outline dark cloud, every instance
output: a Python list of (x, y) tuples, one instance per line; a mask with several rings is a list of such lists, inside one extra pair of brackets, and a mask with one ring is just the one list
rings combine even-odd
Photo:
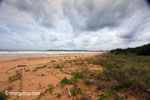
[(65, 0), (62, 4), (62, 6), (64, 11), (65, 17), (66, 15), (69, 19), (71, 24), (75, 29), (79, 30), (90, 31), (94, 31), (107, 27), (114, 28), (120, 25), (122, 22), (123, 21), (128, 18), (135, 14), (137, 11), (143, 9), (144, 2), (143, 2), (140, 0), (131, 0), (133, 1), (125, 0), (111, 0), (107, 1), (101, 0), (100, 1), (94, 0), (93, 1), (89, 0), (82, 0), (82, 2), (81, 2), (78, 0), (71, 1), (69, 0)]
[(137, 32), (133, 33), (135, 31), (130, 31), (132, 32), (129, 32), (126, 34), (121, 35), (120, 38), (126, 39), (129, 40), (134, 38), (136, 34), (136, 33)]
[[(124, 26), (119, 28), (123, 30), (120, 30), (120, 33), (118, 33), (119, 38), (124, 40), (124, 42), (128, 43), (137, 42), (135, 41), (140, 41), (142, 37), (147, 38), (144, 36), (143, 35), (147, 34), (148, 35), (147, 33), (148, 29), (147, 29), (149, 25), (150, 25), (148, 21), (150, 18), (149, 19), (150, 14), (144, 14), (141, 10), (141, 12), (138, 13), (140, 14), (137, 13), (128, 20), (125, 21), (127, 21), (126, 23), (128, 24), (124, 24), (122, 25)], [(141, 17), (140, 15), (141, 13)]]
[(0, 0), (0, 7), (1, 5), (1, 4), (3, 1), (4, 0)]
[(35, 0), (6, 0), (5, 2), (11, 6), (13, 6), (17, 8), (19, 10), (27, 13), (31, 15), (39, 24), (49, 28), (53, 27), (53, 24), (56, 16), (57, 10), (58, 9), (55, 9), (51, 3), (52, 2), (50, 2), (47, 0), (45, 0), (43, 3), (43, 0), (37, 0), (39, 1)]
[(0, 2), (1, 4), (3, 0), (0, 0)]
[(150, 8), (150, 0), (145, 0), (149, 6)]
[(0, 44), (1, 42), (0, 48), (4, 48), (29, 49), (52, 49), (50, 48), (57, 49), (90, 49), (97, 50), (101, 49), (102, 50), (111, 49), (119, 47), (126, 47), (139, 45), (149, 42), (150, 32), (149, 25), (150, 27), (150, 18), (149, 7), (146, 5), (149, 4), (149, 0), (143, 1), (145, 0), (83, 0), (25, 0), (1, 0), (0, 15)]

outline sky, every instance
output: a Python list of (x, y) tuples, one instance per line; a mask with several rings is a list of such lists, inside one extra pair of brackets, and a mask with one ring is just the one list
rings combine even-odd
[(55, 49), (78, 50), (109, 50), (117, 48), (121, 48), (134, 47), (145, 44), (150, 43), (150, 0), (0, 0), (0, 49), (6, 49), (39, 50)]

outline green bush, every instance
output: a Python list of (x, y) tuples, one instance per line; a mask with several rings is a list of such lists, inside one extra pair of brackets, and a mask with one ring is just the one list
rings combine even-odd
[(5, 96), (5, 91), (1, 91), (3, 92), (0, 92), (0, 100), (5, 100), (9, 97), (6, 95)]
[(53, 85), (48, 85), (48, 90), (50, 94), (52, 94), (54, 87)]
[(65, 78), (61, 80), (61, 85), (63, 86), (68, 84), (72, 84), (72, 81), (70, 80), (65, 77), (63, 77)]
[(73, 77), (76, 78), (83, 78), (83, 76), (84, 78), (83, 73), (79, 72), (72, 72)]
[(104, 95), (105, 94), (100, 94), (97, 100), (111, 100)]
[(134, 53), (138, 55), (150, 55), (150, 43), (148, 44), (134, 48), (120, 49), (120, 48), (113, 50), (111, 50), (111, 53), (119, 54), (122, 53)]
[(88, 84), (93, 84), (93, 83), (90, 79), (85, 77), (85, 78), (82, 79), (85, 84), (90, 85)]
[[(109, 82), (113, 81), (117, 82), (115, 84), (111, 84), (114, 86), (118, 84), (120, 86), (113, 88), (112, 88), (108, 90), (108, 94), (114, 94), (115, 89), (116, 90), (119, 90), (121, 88), (127, 88), (129, 89), (138, 95), (142, 96), (143, 94), (145, 98), (146, 97), (150, 94), (147, 93), (149, 92), (148, 89), (150, 89), (150, 71), (140, 70), (142, 69), (129, 68), (131, 69), (120, 69), (122, 70), (118, 69), (107, 69), (102, 72), (101, 77), (103, 77), (103, 80), (105, 80), (105, 82)], [(99, 78), (99, 75), (98, 76)]]
[(71, 90), (71, 94), (74, 96), (78, 95), (77, 94), (76, 90), (73, 88)]
[[(93, 71), (93, 76), (90, 77), (90, 79), (93, 79), (96, 86), (96, 91), (101, 90), (106, 90), (106, 93), (115, 97), (115, 96), (120, 90), (123, 91), (128, 90), (132, 93), (144, 100), (148, 98), (149, 99), (150, 99), (150, 95), (149, 97), (150, 91), (150, 66), (150, 56), (143, 56), (130, 53), (126, 54), (122, 53), (115, 55), (117, 54), (111, 53), (106, 53), (108, 54), (98, 55), (95, 57), (86, 59), (86, 61), (90, 64), (101, 65), (103, 69), (103, 71), (101, 71), (94, 73)], [(117, 96), (115, 100), (120, 99), (117, 98)], [(131, 51), (133, 50), (128, 49)], [(86, 82), (86, 81), (87, 80), (83, 81)], [(108, 84), (110, 85), (107, 85)]]

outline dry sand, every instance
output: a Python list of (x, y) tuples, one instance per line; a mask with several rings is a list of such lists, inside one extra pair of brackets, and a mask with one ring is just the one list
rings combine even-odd
[[(53, 65), (62, 64), (62, 63), (65, 64), (64, 62), (81, 58), (86, 58), (94, 56), (101, 53), (80, 53), (78, 54), (67, 54), (43, 55), (42, 54), (38, 55), (23, 55), (15, 56), (11, 55), (5, 56), (0, 56), (0, 91), (7, 90), (10, 92), (16, 92), (20, 91), (29, 92), (39, 92), (45, 94), (41, 96), (40, 100), (71, 100), (75, 97), (68, 97), (66, 90), (72, 88), (72, 85), (65, 86), (63, 89), (60, 85), (60, 82), (64, 77), (71, 78), (71, 75), (67, 73), (77, 70), (78, 67), (72, 67), (72, 65), (68, 65), (60, 70), (60, 68), (54, 68)], [(21, 100), (34, 100), (39, 97), (37, 96), (12, 96), (12, 95), (7, 99), (10, 100), (16, 100), (14, 99)], [(16, 75), (17, 72), (21, 73), (21, 79), (13, 81), (10, 81), (9, 78)], [(50, 94), (46, 92), (45, 92), (49, 84), (54, 86), (53, 92)], [(42, 68), (34, 72), (33, 70), (37, 68), (38, 67), (43, 66), (45, 65), (50, 67), (48, 68)], [(96, 67), (91, 67), (91, 70), (101, 70), (100, 67), (98, 67), (94, 66)], [(60, 97), (58, 96), (61, 95)]]

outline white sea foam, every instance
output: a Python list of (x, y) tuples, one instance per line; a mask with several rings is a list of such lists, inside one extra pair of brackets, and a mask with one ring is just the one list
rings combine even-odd
[[(90, 53), (92, 52), (77, 51), (0, 51), (0, 61), (5, 61), (16, 60), (27, 59), (38, 58), (53, 57), (57, 57), (64, 56), (68, 54), (84, 53)], [(95, 53), (97, 52), (93, 52), (91, 53)]]
[(88, 52), (80, 51), (0, 51), (0, 55), (19, 55), (32, 54), (60, 54), (73, 53), (86, 53)]

